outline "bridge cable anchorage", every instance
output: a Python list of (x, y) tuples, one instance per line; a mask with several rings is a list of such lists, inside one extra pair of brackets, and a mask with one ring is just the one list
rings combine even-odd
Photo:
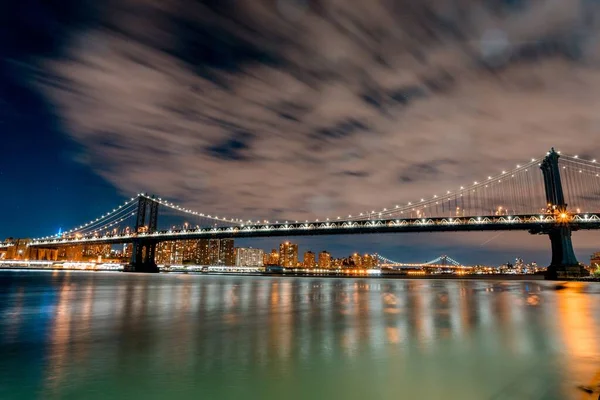
[(160, 198), (153, 198), (145, 194), (140, 194), (145, 198), (158, 203), (164, 206), (177, 211), (190, 215), (206, 219), (211, 220), (233, 224), (241, 225), (245, 223), (244, 220), (237, 218), (227, 218), (223, 217), (213, 216), (189, 209)]
[[(125, 202), (117, 207), (99, 217), (77, 227), (65, 231), (60, 234), (64, 236), (78, 233), (86, 232), (105, 223), (108, 219), (121, 215), (135, 207), (137, 198), (135, 196), (129, 200)], [(33, 241), (38, 241), (48, 239), (56, 238), (61, 237), (57, 234), (33, 239)]]

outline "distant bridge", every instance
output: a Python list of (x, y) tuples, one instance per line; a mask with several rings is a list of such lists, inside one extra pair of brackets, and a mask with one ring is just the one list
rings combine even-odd
[(446, 255), (443, 255), (427, 262), (423, 263), (407, 263), (395, 261), (389, 259), (378, 254), (379, 267), (384, 268), (396, 269), (409, 268), (416, 268), (421, 269), (426, 268), (449, 269), (471, 269), (472, 267), (464, 265)]

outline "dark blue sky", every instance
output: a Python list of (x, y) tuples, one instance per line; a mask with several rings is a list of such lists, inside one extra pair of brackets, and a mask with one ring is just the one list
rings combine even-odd
[[(547, 17), (532, 2), (498, 1), (479, 11), (495, 21), (494, 26), (478, 26), (467, 2), (458, 13), (427, 6), (393, 7), (380, 0), (367, 5), (353, 0), (343, 9), (337, 9), (332, 2), (268, 1), (165, 1), (163, 5), (128, 0), (103, 2), (27, 0), (0, 5), (0, 189), (0, 236), (29, 237), (44, 236), (79, 225), (116, 206), (139, 191), (155, 193), (202, 212), (254, 219), (302, 219), (348, 213), (413, 200), (447, 187), (456, 187), (541, 155), (553, 145), (573, 153), (595, 153), (597, 132), (595, 70), (586, 60), (595, 56), (586, 40), (595, 32), (587, 19), (584, 5), (572, 6), (583, 13), (566, 13), (557, 5), (552, 22), (563, 29), (554, 33), (553, 25), (535, 24)], [(389, 257), (409, 261), (425, 261), (444, 253), (466, 263), (503, 262), (518, 256), (544, 263), (549, 260), (547, 239), (519, 233), (372, 236), (300, 239), (301, 251), (329, 249), (339, 256), (354, 251), (377, 251)], [(575, 238), (580, 257), (585, 260), (598, 243), (597, 235), (577, 233)], [(263, 239), (239, 243), (272, 249), (281, 239)]]
[(2, 154), (0, 158), (0, 185), (4, 194), (0, 198), (0, 207), (3, 211), (0, 226), (0, 236), (28, 237), (46, 235), (59, 229), (74, 225), (96, 213), (103, 212), (111, 204), (121, 200), (113, 187), (89, 168), (75, 161), (80, 147), (69, 138), (55, 112), (54, 107), (42, 94), (31, 85), (31, 77), (37, 67), (33, 61), (42, 57), (53, 57), (61, 54), (65, 32), (77, 19), (76, 1), (44, 2), (36, 0), (1, 5), (9, 10), (2, 13), (0, 28), (0, 127), (2, 142)]

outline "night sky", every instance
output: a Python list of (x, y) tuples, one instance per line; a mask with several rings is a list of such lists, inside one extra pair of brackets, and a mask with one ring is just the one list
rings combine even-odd
[[(394, 0), (250, 0), (178, 1), (172, 0), (58, 1), (24, 0), (0, 5), (0, 146), (0, 237), (41, 237), (81, 224), (142, 191), (156, 194), (201, 212), (251, 219), (311, 219), (350, 214), (422, 198), (439, 190), (462, 185), (541, 156), (553, 146), (568, 154), (600, 155), (600, 78), (599, 3), (594, 1), (516, 0)], [(375, 251), (401, 261), (427, 261), (443, 253), (465, 263), (502, 263), (518, 256), (544, 264), (550, 259), (548, 238), (519, 233), (390, 235), (300, 239), (301, 251), (329, 249), (338, 257), (353, 251)], [(600, 249), (600, 233), (575, 233), (574, 242), (580, 261), (588, 262), (590, 253)], [(282, 239), (259, 239), (239, 243), (269, 249)]]

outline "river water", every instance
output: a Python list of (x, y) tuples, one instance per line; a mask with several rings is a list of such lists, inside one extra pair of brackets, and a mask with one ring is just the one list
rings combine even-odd
[(0, 399), (286, 399), (477, 399), (598, 399), (578, 389), (578, 385), (594, 386), (600, 382), (600, 284), (572, 283), (563, 288), (547, 282), (460, 280), (418, 280), (177, 275), (145, 275), (118, 273), (0, 271)]

